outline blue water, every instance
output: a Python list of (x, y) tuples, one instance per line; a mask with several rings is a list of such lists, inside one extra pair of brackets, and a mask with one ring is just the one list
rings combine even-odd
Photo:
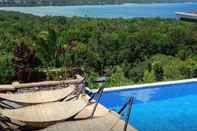
[(192, 82), (190, 83), (178, 84), (161, 86), (159, 87), (139, 89), (134, 89), (118, 91), (105, 92), (101, 99), (101, 103), (107, 107), (118, 112), (121, 107), (127, 100), (129, 96), (134, 96), (134, 102), (131, 115), (130, 123), (136, 128), (141, 131), (197, 131), (197, 82)]
[(57, 6), (37, 7), (1, 7), (0, 10), (15, 11), (23, 12), (24, 13), (28, 13), (41, 16), (47, 16), (45, 15), (54, 16), (69, 16), (67, 17), (76, 16), (82, 16), (82, 17), (86, 16), (90, 17), (109, 18), (116, 18), (120, 17), (123, 18), (144, 17), (155, 17), (172, 18), (176, 18), (175, 12), (197, 10), (197, 2), (193, 2), (195, 3), (164, 3), (156, 4), (158, 3), (152, 4), (132, 4), (112, 5), (97, 5), (77, 6)]

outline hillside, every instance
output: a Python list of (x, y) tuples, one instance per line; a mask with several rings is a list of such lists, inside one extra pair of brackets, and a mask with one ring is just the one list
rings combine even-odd
[(157, 81), (161, 81), (183, 79), (197, 77), (197, 53), (197, 23), (189, 23), (175, 20), (161, 19), (105, 19), (83, 18), (75, 17), (71, 18), (63, 17), (40, 17), (11, 12), (0, 12), (0, 83), (9, 83), (16, 80), (27, 82), (28, 81), (38, 81), (46, 79), (62, 79), (66, 76), (71, 75), (77, 72), (87, 76), (87, 82), (100, 75), (105, 75), (109, 76), (108, 86), (113, 86), (124, 85), (134, 83), (143, 83)]

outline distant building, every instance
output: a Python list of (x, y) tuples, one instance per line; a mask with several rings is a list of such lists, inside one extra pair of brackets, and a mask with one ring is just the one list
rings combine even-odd
[(195, 11), (193, 12), (176, 12), (176, 14), (180, 19), (191, 20), (197, 20), (197, 12)]

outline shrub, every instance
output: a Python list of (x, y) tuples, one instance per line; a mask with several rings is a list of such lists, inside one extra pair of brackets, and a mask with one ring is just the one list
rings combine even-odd
[(0, 55), (0, 83), (6, 84), (4, 83), (10, 83), (12, 81), (14, 74), (14, 69), (11, 63), (11, 58), (13, 57), (9, 54), (5, 54), (7, 55)]
[(117, 86), (121, 86), (126, 85), (133, 84), (133, 82), (127, 79), (124, 74), (123, 70), (120, 66), (116, 66), (118, 67), (115, 67), (113, 74), (107, 79), (106, 86), (108, 87)]
[(156, 81), (155, 73), (153, 71), (149, 72), (147, 69), (144, 73), (143, 80), (143, 82), (148, 83)]

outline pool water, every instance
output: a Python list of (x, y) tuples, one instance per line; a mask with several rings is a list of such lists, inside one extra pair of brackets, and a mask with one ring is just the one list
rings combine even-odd
[(197, 131), (197, 82), (189, 82), (191, 83), (176, 84), (170, 85), (156, 86), (152, 88), (132, 89), (104, 92), (100, 102), (107, 107), (118, 112), (121, 107), (127, 100), (129, 96), (134, 96), (134, 103), (132, 109), (131, 117), (129, 122), (136, 128), (141, 131)]

